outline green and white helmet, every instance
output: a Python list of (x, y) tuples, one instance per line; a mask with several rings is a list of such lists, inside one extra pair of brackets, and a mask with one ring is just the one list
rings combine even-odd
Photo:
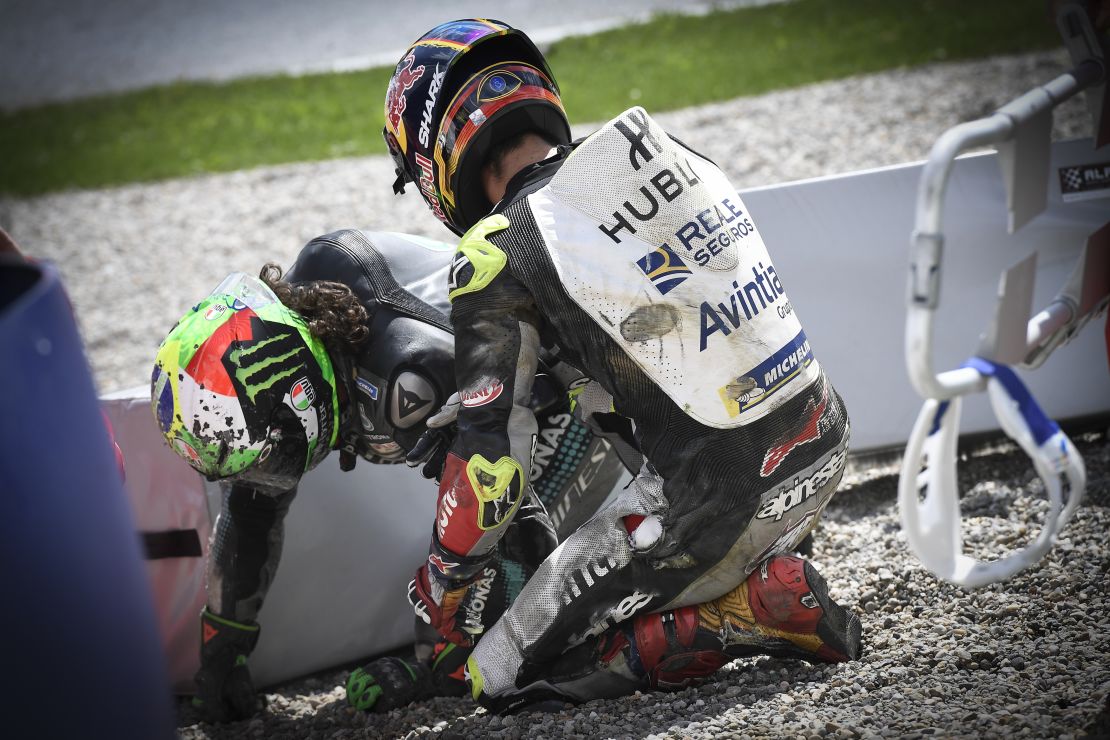
[(337, 436), (338, 400), (332, 363), (322, 342), (311, 334), (303, 318), (282, 304), (265, 283), (241, 273), (233, 273), (176, 324), (159, 348), (152, 376), (152, 409), (162, 432), (172, 449), (209, 480), (234, 476), (286, 489), (323, 458), (334, 444)]

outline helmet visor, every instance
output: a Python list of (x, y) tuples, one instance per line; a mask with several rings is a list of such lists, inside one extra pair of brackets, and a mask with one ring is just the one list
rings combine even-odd
[(280, 302), (278, 298), (269, 286), (257, 278), (242, 272), (234, 272), (225, 277), (221, 282), (211, 293), (209, 297), (228, 296), (232, 297), (238, 305), (228, 306), (234, 310), (240, 310), (245, 307), (249, 307), (257, 312), (262, 307)]

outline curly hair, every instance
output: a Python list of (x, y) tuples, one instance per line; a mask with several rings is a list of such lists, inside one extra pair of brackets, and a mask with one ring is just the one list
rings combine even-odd
[(271, 262), (264, 265), (258, 277), (274, 291), (281, 303), (303, 317), (313, 335), (319, 338), (330, 350), (353, 354), (369, 337), (368, 312), (347, 285), (338, 282), (320, 281), (292, 284), (281, 280), (283, 272), (279, 265)]

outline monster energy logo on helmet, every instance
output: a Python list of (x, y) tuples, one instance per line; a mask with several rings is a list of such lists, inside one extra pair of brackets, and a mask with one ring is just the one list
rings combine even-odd
[[(333, 366), (322, 342), (311, 334), (301, 316), (282, 305), (265, 284), (240, 273), (228, 277), (217, 290), (183, 317), (160, 346), (152, 379), (152, 407), (167, 442), (192, 466), (212, 479), (235, 475), (269, 458), (274, 437), (294, 443), (283, 448), (304, 451), (304, 459), (293, 464), (307, 470), (320, 461), (335, 442), (338, 404)], [(215, 304), (229, 309), (212, 313)], [(193, 451), (192, 456), (180, 452), (185, 449)]]
[[(255, 402), (258, 394), (271, 388), (279, 381), (296, 374), (302, 366), (296, 364), (289, 366), (286, 361), (296, 357), (305, 347), (303, 343), (298, 342), (291, 333), (284, 333), (263, 340), (246, 349), (240, 347), (232, 350), (228, 358), (234, 369), (234, 376), (244, 388), (251, 402)], [(275, 356), (269, 354), (276, 350), (273, 345), (280, 342), (280, 353)]]

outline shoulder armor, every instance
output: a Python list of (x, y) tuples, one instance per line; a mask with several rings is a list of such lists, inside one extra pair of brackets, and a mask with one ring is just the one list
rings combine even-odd
[(489, 216), (478, 222), (463, 236), (457, 249), (450, 273), (448, 298), (452, 303), (458, 296), (482, 290), (490, 284), (507, 264), (507, 255), (486, 238), (489, 234), (506, 229), (510, 224), (508, 218), (502, 214), (498, 213)]

